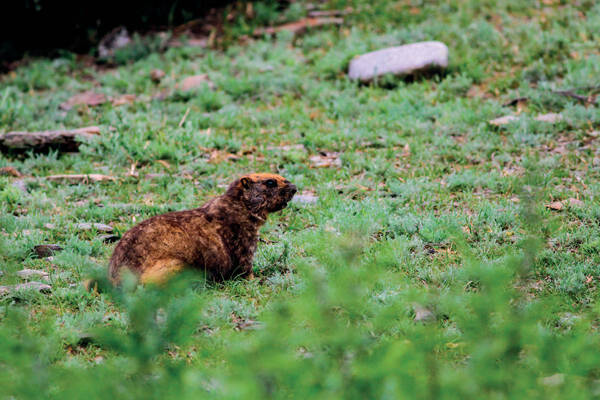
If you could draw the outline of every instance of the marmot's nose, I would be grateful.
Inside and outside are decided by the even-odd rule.
[[[297,192],[297,188],[294,184],[290,184],[288,187],[288,190],[293,194],[295,194]]]

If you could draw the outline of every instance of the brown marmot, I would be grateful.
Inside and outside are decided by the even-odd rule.
[[[248,174],[233,182],[224,194],[209,201],[200,208],[157,215],[138,224],[125,233],[117,245],[110,260],[109,269],[109,278],[114,285],[120,283],[122,269],[128,269],[136,275],[142,283],[152,282],[157,283],[163,282],[172,274],[185,268],[204,270],[216,279],[226,279],[238,275],[252,277],[252,262],[258,239],[258,230],[265,222],[268,214],[285,208],[296,192],[296,186],[281,176],[273,174]]]

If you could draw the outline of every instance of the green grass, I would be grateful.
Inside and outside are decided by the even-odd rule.
[[[288,33],[236,45],[235,38],[249,32],[253,22],[238,18],[227,28],[232,42],[225,49],[173,48],[112,69],[95,69],[78,63],[75,57],[33,61],[0,80],[0,132],[100,126],[102,134],[71,154],[0,155],[0,167],[12,165],[27,176],[27,194],[14,186],[16,178],[0,176],[0,286],[22,282],[15,273],[25,267],[49,271],[52,294],[25,293],[0,299],[0,399],[8,398],[453,398],[592,398],[600,395],[599,319],[600,205],[598,139],[589,133],[600,129],[600,107],[551,92],[600,85],[600,7],[594,2],[535,1],[349,2],[328,2],[328,8],[354,7],[342,27],[313,30],[295,39]],[[77,230],[77,222],[110,223],[120,235],[141,220],[163,212],[196,207],[224,190],[233,177],[253,171],[281,173],[305,191],[315,191],[319,200],[313,204],[294,203],[271,218],[262,230],[254,267],[258,280],[216,284],[194,275],[163,289],[139,288],[118,293],[87,294],[80,282],[104,269],[114,245],[102,243],[97,232]],[[451,50],[447,73],[413,80],[387,79],[374,86],[359,85],[344,76],[350,58],[365,51],[422,40],[442,40]],[[76,93],[92,89],[110,96],[136,94],[136,103],[121,106],[76,107],[66,113],[58,106]],[[65,184],[43,180],[44,175],[97,172],[119,177],[116,183]],[[172,90],[183,77],[206,73],[214,84],[189,93]],[[507,100],[528,96],[519,120],[499,129],[486,121],[518,111]],[[321,151],[340,152],[341,166],[315,168],[311,159]],[[32,248],[40,243],[56,243],[65,248],[50,260],[35,258]],[[261,24],[277,20],[277,9],[267,2],[255,8]],[[554,125],[533,120],[538,113],[560,112],[565,120]],[[415,322],[415,302],[434,312],[432,322]],[[240,154],[239,160],[208,162],[211,150]],[[571,197],[583,201],[555,212],[544,205]],[[282,14],[290,21],[306,13],[302,2]],[[159,85],[150,82],[149,72],[158,67],[168,74]],[[141,178],[126,176],[134,163]],[[164,90],[169,94],[162,100],[153,98]]]

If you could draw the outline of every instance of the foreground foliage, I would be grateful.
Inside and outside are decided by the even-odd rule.
[[[0,123],[3,131],[49,129],[99,125],[103,134],[83,145],[78,153],[0,155],[0,167],[11,165],[28,176],[20,187],[15,177],[0,175],[0,284],[20,283],[17,271],[24,268],[43,269],[50,273],[51,294],[25,292],[0,299],[0,398],[288,398],[591,398],[600,394],[597,286],[600,238],[597,138],[600,122],[597,104],[554,93],[568,88],[585,97],[598,82],[600,7],[594,3],[454,1],[437,4],[383,1],[354,3],[343,27],[314,31],[296,39],[286,33],[218,51],[186,47],[166,51],[109,71],[94,70],[68,58],[36,61],[3,78],[0,88]],[[255,261],[256,280],[216,284],[191,274],[163,288],[125,286],[121,292],[86,293],[80,282],[88,276],[102,273],[114,245],[104,243],[94,229],[80,230],[78,222],[110,223],[121,234],[138,221],[164,211],[194,207],[218,192],[235,176],[247,171],[279,171],[318,201],[294,203],[266,224]],[[367,87],[347,81],[344,72],[350,58],[365,51],[418,40],[443,40],[452,51],[449,73],[408,82],[392,79]],[[110,97],[135,93],[133,104],[61,109],[59,105],[75,94],[92,88]],[[116,181],[73,184],[44,180],[45,175],[100,173],[116,177]],[[173,88],[186,76],[206,73],[211,82],[188,93]],[[33,246],[42,243],[57,243],[65,248],[50,259],[34,257]],[[517,113],[520,119],[500,128],[488,124],[489,119]],[[536,114],[558,112],[564,119],[554,124],[534,120]],[[231,36],[246,34],[247,20],[232,21]],[[158,86],[148,78],[155,67],[168,73]],[[258,11],[268,21],[276,10],[266,3]],[[514,105],[502,105],[517,97],[529,98]],[[331,8],[345,8],[347,2],[330,2]],[[297,3],[289,13],[305,13]]]

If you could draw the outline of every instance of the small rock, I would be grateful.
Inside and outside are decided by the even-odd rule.
[[[23,179],[16,179],[12,184],[12,186],[16,188],[22,192],[23,194],[28,195],[28,193],[27,182]]]
[[[0,176],[9,176],[18,177],[16,178],[22,177],[22,174],[15,168],[11,166],[7,166],[0,168]]]
[[[122,105],[134,103],[137,97],[133,94],[125,94],[111,99],[111,102],[114,107],[120,106]]]
[[[518,120],[517,116],[509,115],[505,116],[494,119],[489,121],[489,124],[496,126],[500,126],[509,124],[511,122]]]
[[[563,209],[564,207],[563,203],[560,201],[555,201],[546,205],[546,208],[548,208],[552,210],[559,211]]]
[[[105,232],[112,232],[113,230],[114,229],[110,226],[105,224],[99,223],[77,223],[76,227],[81,230],[90,230],[93,228],[98,231]]]
[[[80,333],[78,336],[77,346],[83,347],[87,347],[88,346],[96,341],[96,339],[92,334],[88,333]]]
[[[150,72],[150,78],[153,82],[158,83],[166,76],[166,74],[163,70],[159,69],[155,69]]]
[[[427,42],[421,42],[388,48],[372,52],[356,57],[350,62],[348,74],[350,79],[358,79],[364,82],[368,82],[377,77],[388,74],[399,75],[405,75],[437,68],[446,68],[448,65],[448,47],[443,43],[435,41],[429,41]]]
[[[294,196],[292,201],[295,203],[304,204],[313,204],[317,203],[319,197],[313,192],[309,191],[303,191],[303,192]]]
[[[584,205],[584,202],[578,199],[573,198],[569,198],[568,201],[569,205],[573,207],[580,207]]]
[[[119,240],[121,238],[117,235],[109,234],[105,235],[102,235],[98,237],[102,242],[107,243],[113,243]]]
[[[46,293],[50,292],[52,288],[50,285],[39,282],[31,281],[33,282],[29,282],[21,284],[6,286],[0,286],[0,296],[7,295],[11,293],[26,290],[35,290],[42,293]]]
[[[571,327],[581,318],[577,315],[572,313],[567,312],[563,314],[559,320],[559,322],[560,326],[567,327]]]
[[[210,89],[214,89],[214,85],[209,79],[207,74],[197,75],[188,77],[182,80],[177,86],[177,88],[183,91],[187,91],[198,88],[204,84],[206,84]]]
[[[562,114],[552,113],[547,114],[541,114],[533,118],[537,121],[551,123],[555,123],[559,122],[563,120]],[[519,119],[516,115],[508,115],[506,116],[500,117],[489,121],[489,124],[496,126],[501,126],[506,125],[510,123]]]
[[[100,105],[106,102],[107,98],[104,94],[100,93],[96,93],[92,91],[85,91],[87,92],[80,93],[73,96],[66,101],[60,104],[60,108],[67,111],[71,109],[75,106],[84,104],[91,107]]]
[[[414,304],[413,309],[415,313],[414,321],[419,322],[429,322],[434,320],[435,316],[433,312],[426,308],[418,304]]]
[[[28,269],[25,269],[21,270],[16,273],[19,277],[23,279],[28,280],[32,278],[36,278],[46,280],[48,280],[49,277],[47,272],[39,270]]]
[[[98,45],[98,55],[102,58],[108,58],[114,55],[115,51],[126,46],[131,43],[131,38],[126,28],[124,27],[117,27],[103,37],[100,41]]]
[[[563,120],[563,116],[561,114],[553,113],[550,113],[546,114],[541,114],[535,117],[536,122],[537,121],[551,123],[555,123],[559,122]]]
[[[56,225],[51,223],[48,223],[44,224],[44,226],[46,229],[53,230],[56,228]]]
[[[565,379],[565,375],[561,373],[559,373],[546,377],[544,377],[539,379],[540,383],[541,383],[546,386],[558,386],[563,384]]]
[[[40,258],[52,256],[53,255],[57,252],[62,250],[64,249],[60,246],[56,244],[46,244],[42,245],[38,245],[34,246],[34,251]]]

